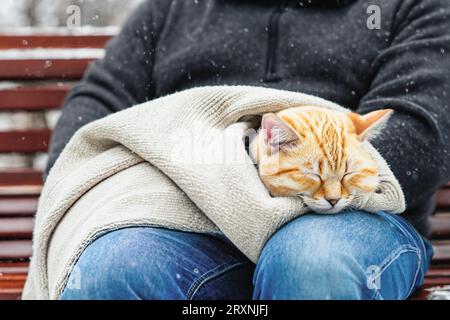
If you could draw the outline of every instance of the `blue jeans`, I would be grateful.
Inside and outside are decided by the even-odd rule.
[[[375,299],[405,299],[423,284],[424,274],[428,270],[432,254],[432,248],[429,242],[421,237],[413,227],[401,217],[381,212],[374,214],[354,211],[331,215],[320,215],[310,214],[297,218],[280,229],[267,243],[256,266],[245,257],[227,240],[216,236],[175,231],[160,228],[138,227],[116,230],[100,237],[87,247],[78,260],[62,295],[62,299]]]

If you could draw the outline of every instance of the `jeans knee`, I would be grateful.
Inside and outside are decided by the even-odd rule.
[[[255,287],[254,298],[261,299],[369,299],[371,294],[369,289],[367,289],[365,272],[354,258],[360,248],[354,248],[347,246],[346,250],[343,250],[338,238],[333,241],[325,235],[321,236],[311,235],[319,230],[312,225],[313,221],[306,219],[301,223],[293,222],[282,229],[270,239],[263,250],[254,275],[254,283]]]
[[[172,277],[168,277],[162,282],[161,277],[170,270],[156,259],[151,259],[151,255],[157,256],[164,251],[163,239],[159,238],[157,233],[153,233],[148,230],[136,228],[130,228],[112,232],[99,238],[85,249],[72,271],[64,291],[61,296],[62,299],[139,299],[143,297],[157,299],[176,299],[180,293],[177,289],[176,281],[169,283]],[[149,249],[143,251],[143,247]]]

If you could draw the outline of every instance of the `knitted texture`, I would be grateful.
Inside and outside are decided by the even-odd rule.
[[[256,262],[265,243],[274,232],[286,223],[309,211],[300,198],[272,198],[258,176],[258,172],[247,153],[242,139],[251,124],[238,121],[243,118],[292,107],[315,106],[346,112],[344,108],[320,98],[299,93],[256,87],[240,86],[196,87],[130,108],[89,124],[80,129],[69,142],[49,174],[40,199],[35,223],[33,253],[23,299],[58,299],[65,285],[74,264],[86,246],[101,235],[112,230],[132,226],[158,226],[191,232],[210,233],[224,233],[251,261]],[[365,146],[377,163],[382,179],[379,189],[354,206],[360,209],[372,212],[383,210],[398,214],[405,210],[405,201],[401,188],[385,161],[368,142]],[[203,161],[207,158],[217,153],[216,145],[221,145],[228,161]],[[202,137],[208,137],[210,143],[204,143],[195,135],[200,132]],[[188,144],[191,134],[195,138],[191,149]],[[228,155],[234,155],[230,162]]]

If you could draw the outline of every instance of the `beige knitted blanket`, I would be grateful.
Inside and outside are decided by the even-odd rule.
[[[190,89],[133,107],[89,124],[79,130],[69,142],[51,171],[41,195],[35,224],[33,254],[23,299],[58,299],[65,285],[74,264],[85,247],[96,238],[109,231],[129,226],[158,226],[193,232],[223,233],[250,259],[255,263],[267,239],[281,226],[309,210],[299,198],[272,198],[264,187],[242,141],[249,126],[248,122],[239,122],[241,118],[296,106],[316,106],[347,111],[334,103],[309,95],[265,88],[242,86],[221,86]],[[380,192],[372,194],[356,206],[370,212],[382,210],[400,214],[406,206],[400,186],[385,162],[374,148],[367,143],[367,147],[376,161],[383,176]]]

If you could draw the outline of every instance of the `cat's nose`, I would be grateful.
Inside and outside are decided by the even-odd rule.
[[[333,206],[337,205],[336,204],[340,199],[341,198],[337,198],[335,199],[325,199]]]

